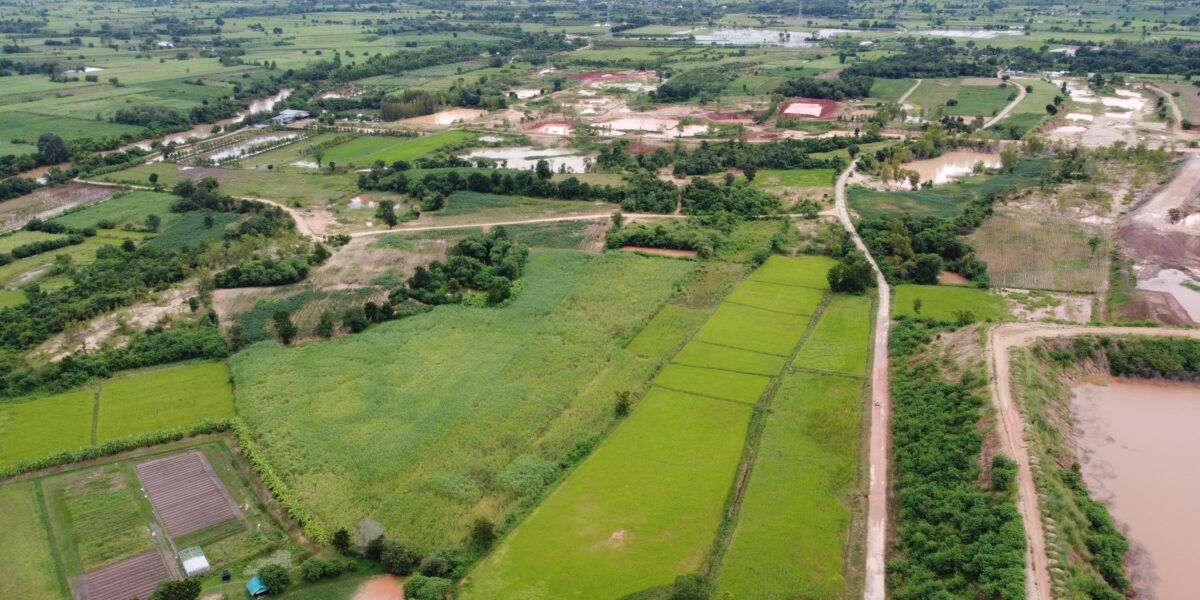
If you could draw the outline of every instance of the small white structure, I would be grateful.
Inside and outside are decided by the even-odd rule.
[[[175,47],[173,42],[169,41],[158,41],[156,44],[157,48],[170,49]]]
[[[187,577],[191,577],[204,574],[210,572],[210,565],[201,548],[197,546],[181,550],[178,555],[183,567],[185,573]]]

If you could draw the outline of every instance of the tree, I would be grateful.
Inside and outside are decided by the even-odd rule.
[[[148,177],[149,182],[153,185],[158,183],[159,179],[159,175],[156,173],[151,173]]]
[[[1056,115],[1059,109],[1053,104],[1048,104],[1044,107],[1047,113],[1052,116]]]
[[[922,306],[922,302],[921,298],[914,298],[912,305],[913,310],[914,314],[919,316],[921,312]]]
[[[385,200],[379,202],[375,215],[379,219],[386,224],[390,228],[396,225],[398,221],[393,202]]]
[[[261,568],[257,575],[268,588],[268,594],[273,596],[280,595],[285,591],[285,587],[291,583],[291,579],[287,569],[277,564],[270,564]]]
[[[42,164],[56,164],[64,162],[69,159],[69,152],[65,143],[62,138],[55,134],[51,133],[44,133],[38,139],[36,145],[38,150],[39,160]]]
[[[454,597],[454,581],[438,577],[430,577],[418,574],[409,579],[404,585],[404,597],[408,600],[443,600]]]
[[[539,180],[547,180],[551,178],[553,174],[548,162],[544,159],[539,159],[536,164],[536,174]]]
[[[201,582],[199,578],[188,578],[181,581],[170,580],[162,582],[149,597],[149,600],[197,600],[201,591]]]
[[[942,259],[939,255],[930,253],[917,254],[908,266],[909,275],[909,279],[918,284],[927,285],[937,285],[943,265]]]
[[[747,180],[752,182],[755,178],[757,173],[757,167],[751,165],[747,165],[743,167],[743,174]]]
[[[402,576],[407,576],[413,573],[421,559],[419,554],[397,541],[386,540],[380,553],[380,562],[389,573]]]
[[[369,321],[362,306],[354,306],[347,308],[343,314],[342,322],[343,326],[347,327],[352,333],[357,333],[366,329],[369,325]]]
[[[315,329],[315,334],[321,337],[328,338],[332,336],[335,328],[335,321],[333,312],[329,310],[325,310],[321,314]],[[335,533],[335,548],[337,548]],[[345,552],[340,547],[339,550]]]
[[[833,292],[860,294],[874,284],[872,269],[862,252],[856,251],[847,255],[845,259],[832,267],[828,272],[827,277]]]
[[[146,226],[152,231],[157,232],[161,224],[161,219],[158,215],[151,213],[146,216],[145,221]]]
[[[960,327],[968,325],[976,321],[973,311],[967,310],[963,310],[956,310],[951,313],[955,319],[955,324]]]
[[[296,326],[292,321],[288,312],[281,309],[275,311],[272,316],[276,334],[280,341],[284,344],[289,344],[294,338],[298,331]]]
[[[677,577],[672,585],[669,600],[709,600],[715,592],[714,585],[710,579],[700,574],[688,574]]]
[[[444,550],[438,550],[426,556],[420,563],[418,570],[421,575],[428,577],[449,577],[455,568],[455,561],[448,551]]]
[[[300,573],[302,578],[308,582],[316,582],[325,577],[329,566],[327,562],[316,557],[312,557],[304,561],[300,566]]]
[[[1019,161],[1016,151],[1010,146],[1001,152],[1001,166],[1003,171],[1007,173],[1011,173],[1015,171]]]
[[[136,244],[130,239],[126,239],[121,243],[121,248],[124,252],[129,253],[133,253],[136,249]]]
[[[351,546],[351,536],[347,529],[341,528],[334,533],[331,541],[331,545],[342,554],[347,554]],[[322,314],[322,318],[328,313],[331,326],[332,324],[332,314],[329,310]]]
[[[474,549],[484,551],[490,548],[495,541],[496,537],[493,522],[485,517],[479,517],[474,522],[469,537],[470,546]]]
[[[230,349],[234,351],[238,350],[245,346],[247,342],[244,330],[244,328],[241,323],[234,322],[230,327],[228,331],[228,341]]]
[[[1088,245],[1090,250],[1090,254],[1094,256],[1099,247],[1103,241],[1101,237],[1097,236],[1093,236],[1088,239]]]
[[[616,393],[616,401],[614,409],[614,413],[617,418],[625,418],[630,413],[631,399],[630,391],[623,390]]]

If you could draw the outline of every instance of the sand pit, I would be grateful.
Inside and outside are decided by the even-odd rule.
[[[442,111],[428,115],[401,120],[400,123],[417,124],[448,125],[460,122],[464,122],[473,120],[485,114],[486,111],[478,109],[459,108],[450,110]]]
[[[1090,114],[1080,113],[1070,113],[1066,115],[1066,119],[1076,121],[1084,121],[1091,122],[1094,120],[1094,116]]]

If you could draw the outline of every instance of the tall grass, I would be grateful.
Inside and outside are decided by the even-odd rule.
[[[1100,231],[1076,220],[1039,214],[1029,215],[1016,213],[994,215],[970,236],[971,243],[975,245],[979,258],[988,263],[988,273],[993,283],[1007,287],[1078,292],[1094,292],[1103,289],[1108,274],[1111,240],[1102,235]],[[1093,251],[1088,240],[1094,236],[1099,239],[1099,244]]]

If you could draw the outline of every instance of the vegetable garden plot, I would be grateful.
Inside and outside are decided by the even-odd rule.
[[[192,451],[138,464],[136,469],[157,516],[169,534],[174,537],[238,516],[240,512],[236,503],[213,470],[206,457],[200,451]]]

